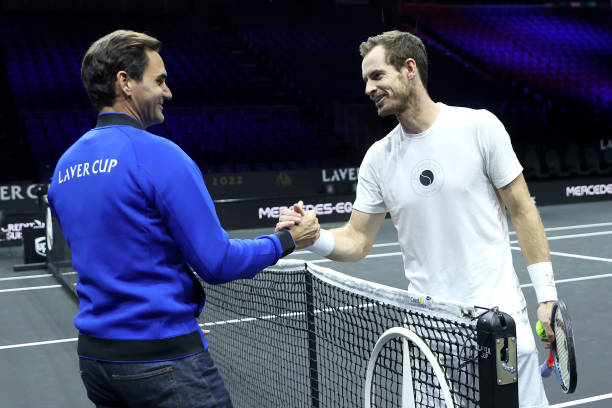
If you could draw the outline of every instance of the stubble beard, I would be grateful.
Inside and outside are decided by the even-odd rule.
[[[396,113],[396,108],[395,110],[393,106],[388,106],[383,105],[382,107],[378,108],[377,109],[377,113],[379,117],[386,117],[397,114]]]

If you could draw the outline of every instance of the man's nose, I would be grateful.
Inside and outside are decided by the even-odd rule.
[[[371,95],[376,89],[376,87],[369,82],[371,81],[367,81],[365,87],[365,94],[367,95]]]

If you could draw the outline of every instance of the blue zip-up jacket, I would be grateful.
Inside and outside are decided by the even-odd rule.
[[[54,172],[48,195],[50,207],[57,218],[72,252],[72,263],[79,276],[77,287],[80,310],[73,322],[79,331],[79,356],[110,361],[157,361],[184,357],[208,348],[196,319],[203,306],[203,290],[185,264],[190,265],[197,274],[208,283],[217,284],[239,279],[252,278],[261,270],[293,250],[295,244],[289,233],[266,235],[253,240],[230,239],[220,224],[212,201],[197,165],[174,143],[143,130],[139,122],[128,114],[107,113],[99,115],[97,127],[86,133],[62,155]]]

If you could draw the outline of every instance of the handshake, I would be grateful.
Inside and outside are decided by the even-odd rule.
[[[296,249],[301,249],[310,246],[319,238],[320,232],[320,228],[315,210],[303,211],[303,202],[300,201],[291,207],[283,210],[276,225],[275,231],[279,231],[286,228],[291,234],[296,244]]]

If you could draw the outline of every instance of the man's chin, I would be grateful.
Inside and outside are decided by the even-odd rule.
[[[151,126],[161,124],[165,121],[165,117],[164,117],[163,113],[159,112],[158,113],[155,117],[154,121],[152,122],[155,122],[151,124]]]
[[[391,115],[394,113],[389,109],[379,108],[377,111],[378,116],[381,117],[386,117]]]

